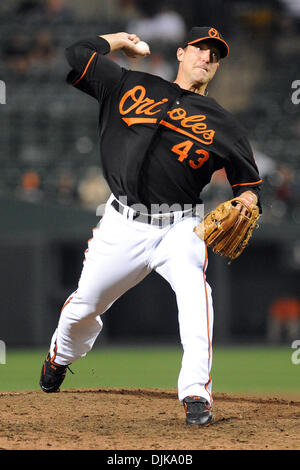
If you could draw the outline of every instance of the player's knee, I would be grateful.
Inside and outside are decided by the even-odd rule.
[[[71,322],[74,323],[81,321],[82,319],[86,319],[90,317],[92,318],[101,315],[103,311],[104,306],[96,301],[95,300],[91,301],[86,301],[82,300],[79,302],[75,299],[71,299],[69,303],[63,309],[61,313],[61,317],[66,318]]]

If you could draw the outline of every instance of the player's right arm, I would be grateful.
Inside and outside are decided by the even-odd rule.
[[[125,70],[105,55],[117,50],[122,50],[128,57],[135,57],[138,55],[147,55],[134,47],[140,40],[135,34],[121,33],[109,34],[95,37],[79,41],[67,48],[65,53],[68,62],[72,69],[67,78],[68,83],[98,99],[105,93],[110,92],[120,81]]]

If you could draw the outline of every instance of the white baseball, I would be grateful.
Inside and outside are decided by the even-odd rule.
[[[142,41],[140,41],[135,45],[138,50],[143,53],[147,53],[151,51],[150,50],[149,46],[146,42]]]

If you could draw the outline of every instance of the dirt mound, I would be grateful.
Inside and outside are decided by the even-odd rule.
[[[0,414],[1,418],[0,437],[0,449],[19,450],[55,450],[191,450],[268,449],[300,449],[300,400],[229,395],[215,393],[213,406],[214,422],[210,427],[186,426],[183,408],[177,397],[176,390],[148,389],[68,389],[55,394],[46,394],[41,391],[7,392],[0,393]]]

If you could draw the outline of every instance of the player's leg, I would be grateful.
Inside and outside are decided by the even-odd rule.
[[[210,287],[206,281],[205,274],[207,263],[207,255],[205,243],[200,240],[192,230],[197,223],[197,219],[189,218],[176,224],[167,234],[157,249],[153,258],[152,267],[168,281],[176,294],[180,334],[183,350],[182,365],[178,381],[178,396],[181,400],[190,395],[201,396],[211,403],[212,399],[211,393],[212,385],[210,374],[212,362],[213,307]]]
[[[151,271],[147,263],[144,246],[146,237],[143,231],[138,231],[134,228],[134,224],[127,221],[110,206],[106,211],[99,227],[93,231],[93,237],[89,242],[83,268],[77,289],[67,300],[62,310],[57,329],[52,338],[50,351],[52,359],[58,364],[67,365],[84,356],[89,352],[102,328],[102,321],[100,317],[112,304],[118,298],[129,289],[141,281]]]

